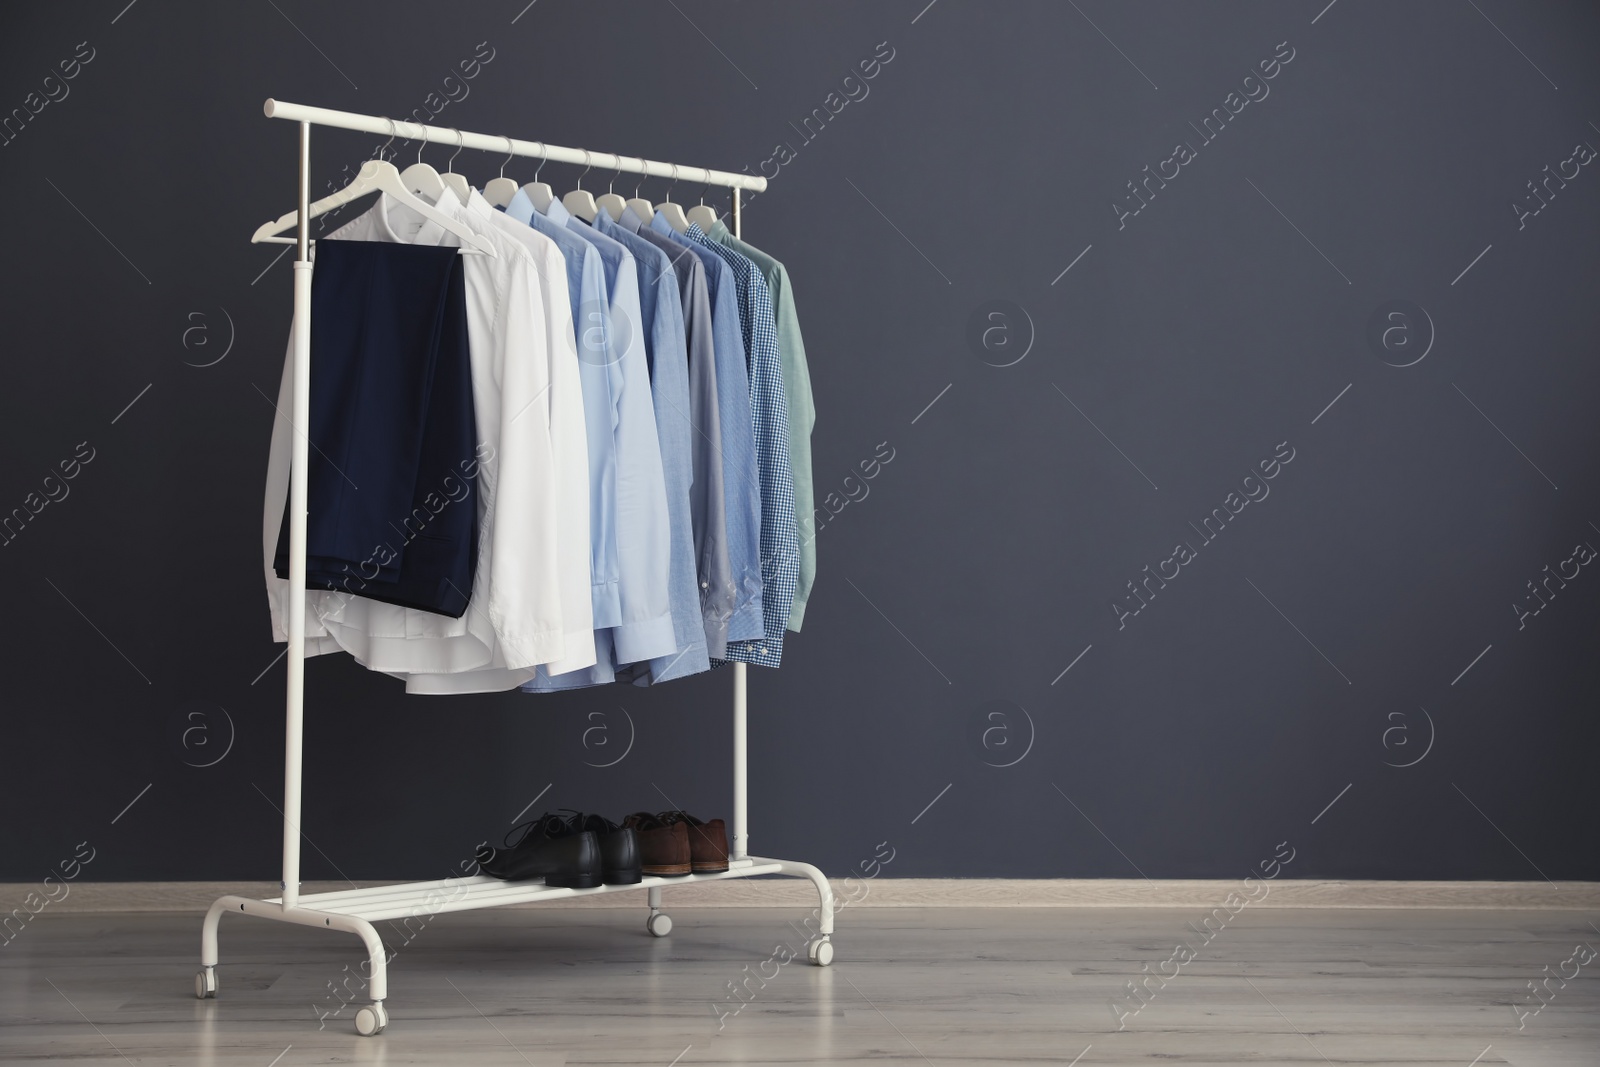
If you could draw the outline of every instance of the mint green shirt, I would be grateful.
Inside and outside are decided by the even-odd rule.
[[[711,238],[752,260],[766,279],[774,306],[782,375],[788,410],[788,444],[793,480],[800,555],[797,590],[786,628],[800,633],[805,608],[814,583],[816,566],[814,513],[815,505],[810,437],[815,423],[815,406],[791,283],[783,263],[736,237],[719,220],[708,233]]]

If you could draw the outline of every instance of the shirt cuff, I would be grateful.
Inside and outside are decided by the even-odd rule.
[[[670,610],[652,619],[626,622],[612,629],[618,663],[634,663],[671,655],[678,651]]]

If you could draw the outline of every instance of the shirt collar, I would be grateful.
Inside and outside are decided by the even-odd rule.
[[[555,224],[565,226],[573,216],[564,206],[559,199],[552,199],[550,204],[544,213],[547,218]]]
[[[527,225],[535,213],[535,209],[531,198],[520,188],[506,207],[506,215]]]
[[[713,223],[709,232],[709,236],[720,242],[733,237],[731,232],[725,224],[719,219]]]
[[[439,245],[446,231],[435,222],[386,193],[381,193],[379,200],[370,211],[382,235],[395,243],[423,245]]]
[[[619,219],[615,220],[615,224],[637,234],[644,224],[637,213],[630,207],[625,207]]]
[[[677,232],[666,219],[663,213],[658,210],[653,217],[650,223],[650,227],[658,232],[669,236],[677,234]]]

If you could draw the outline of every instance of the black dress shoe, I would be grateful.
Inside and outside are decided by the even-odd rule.
[[[591,814],[575,816],[573,823],[576,828],[594,833],[598,839],[602,860],[602,877],[605,884],[612,885],[636,884],[643,880],[641,856],[636,832],[631,828],[624,828],[602,816]]]
[[[602,884],[602,865],[599,841],[593,832],[576,830],[563,816],[548,814],[514,828],[507,834],[505,848],[481,851],[478,857],[481,869],[491,876],[510,881],[543,879],[546,885],[575,888],[594,888]]]

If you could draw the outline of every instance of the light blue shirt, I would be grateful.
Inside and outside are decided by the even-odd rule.
[[[606,341],[614,363],[607,369],[620,371],[621,387],[612,424],[615,444],[615,521],[621,622],[611,630],[618,665],[672,656],[679,651],[673,626],[669,598],[671,539],[664,475],[648,367],[636,261],[623,245],[570,215],[559,201],[552,201],[544,216],[552,223],[562,224],[593,246],[600,255],[609,298],[610,321]]]
[[[505,214],[553,240],[565,262],[578,354],[588,447],[590,495],[590,548],[593,594],[594,628],[598,631],[620,625],[622,618],[619,585],[617,529],[615,520],[617,463],[615,433],[623,381],[619,362],[609,350],[612,334],[609,305],[600,253],[580,236],[538,214],[531,200],[520,189],[507,207]]]
[[[619,242],[633,254],[638,272],[640,308],[667,498],[671,539],[669,599],[677,651],[674,655],[652,659],[645,669],[633,672],[636,685],[659,682],[707,671],[710,665],[706,638],[702,624],[690,503],[693,427],[685,414],[690,406],[685,328],[678,293],[678,280],[668,257],[659,249],[614,223],[603,210],[595,219],[596,231]]]
[[[553,201],[543,216],[534,211],[524,220],[540,232],[579,242],[586,262],[592,254],[599,261],[601,289],[593,302],[580,287],[581,317],[575,324],[583,385],[586,429],[591,449],[591,485],[595,442],[600,442],[610,460],[599,484],[609,494],[604,511],[609,529],[599,546],[614,545],[618,621],[604,629],[596,622],[596,664],[590,668],[553,676],[540,667],[536,678],[521,687],[526,692],[557,690],[613,682],[617,665],[675,655],[679,650],[671,613],[669,592],[671,539],[666,489],[645,352],[637,270],[630,252],[573,217],[559,201]],[[534,206],[521,194],[513,199],[518,218]]]
[[[762,485],[756,450],[749,362],[743,339],[736,282],[731,267],[714,252],[682,236],[658,213],[650,224],[655,231],[693,250],[704,265],[711,304],[726,505],[725,516],[731,573],[738,592],[733,616],[729,619],[727,636],[730,641],[765,637],[762,571]]]

